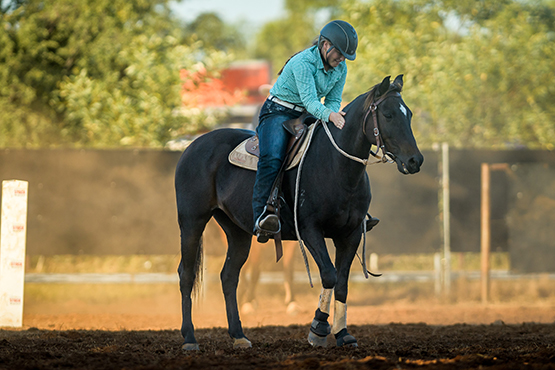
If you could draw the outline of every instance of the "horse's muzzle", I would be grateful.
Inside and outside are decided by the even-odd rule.
[[[402,161],[397,156],[397,166],[400,173],[407,174],[414,174],[420,171],[420,168],[424,160],[424,156],[420,153],[409,157],[407,161]]]

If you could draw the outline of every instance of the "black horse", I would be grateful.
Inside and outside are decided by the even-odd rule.
[[[302,166],[287,171],[283,179],[282,236],[283,240],[297,240],[296,229],[319,268],[322,287],[319,304],[307,338],[313,346],[323,346],[330,331],[334,333],[338,346],[347,345],[357,346],[356,339],[346,331],[346,301],[350,268],[360,242],[371,197],[370,185],[365,166],[373,144],[382,147],[382,153],[396,163],[399,171],[405,175],[418,172],[423,161],[411,129],[412,113],[401,98],[402,80],[402,74],[391,83],[389,76],[369,91],[359,96],[344,108],[346,124],[341,131],[332,124],[324,123],[315,130],[308,150],[302,162]],[[228,154],[242,141],[253,135],[252,131],[233,129],[219,129],[199,137],[184,151],[177,165],[175,181],[179,225],[181,232],[181,261],[178,269],[182,299],[182,334],[184,338],[183,350],[198,350],[191,315],[193,290],[202,270],[202,250],[201,237],[209,218],[214,217],[226,234],[228,245],[226,261],[220,274],[226,305],[229,335],[234,339],[234,348],[251,347],[251,342],[244,336],[237,305],[237,288],[240,271],[249,254],[253,227],[252,195],[256,172],[237,167],[229,163]],[[328,253],[324,238],[331,238],[336,248],[335,267]],[[332,291],[335,295],[333,329],[328,323]],[[297,173],[301,170],[300,183],[296,185]],[[293,219],[296,207],[297,230]],[[328,125],[328,134],[322,125]]]

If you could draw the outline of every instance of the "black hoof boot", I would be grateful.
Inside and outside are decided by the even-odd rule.
[[[358,347],[357,340],[351,335],[347,332],[347,329],[342,329],[339,333],[335,334],[336,342],[336,346],[339,347]]]
[[[317,347],[325,347],[327,344],[327,336],[330,334],[331,330],[329,323],[327,321],[329,314],[324,313],[317,309],[315,316],[311,325],[308,337],[308,341],[312,346]]]

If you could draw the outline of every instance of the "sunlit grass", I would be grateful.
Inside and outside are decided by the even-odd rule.
[[[122,256],[66,255],[56,255],[52,256],[29,256],[25,272],[32,273],[145,273],[149,272],[164,273],[175,273],[180,259],[180,255],[136,255]],[[432,254],[411,254],[409,255],[378,255],[378,265],[380,271],[434,271],[434,260]],[[451,271],[471,271],[480,270],[480,253],[452,253]],[[510,266],[509,254],[502,252],[491,253],[491,270],[509,270]],[[263,252],[260,263],[263,271],[276,271],[281,266],[276,266],[272,248],[267,248]],[[208,264],[220,269],[226,257],[222,256],[210,256]],[[300,253],[297,257],[296,266],[302,270]]]

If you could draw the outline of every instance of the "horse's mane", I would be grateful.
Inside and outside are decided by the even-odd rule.
[[[364,110],[367,111],[370,107],[370,106],[377,96],[378,89],[381,84],[380,82],[372,87],[364,95],[366,96],[364,104]],[[392,82],[389,86],[388,90],[387,90],[386,94],[390,92],[396,92],[400,94],[402,91],[402,85],[398,83],[394,82]]]

